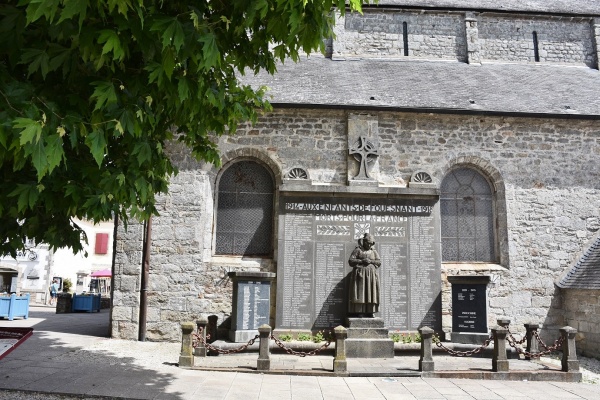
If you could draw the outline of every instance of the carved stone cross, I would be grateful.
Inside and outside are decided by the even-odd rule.
[[[360,180],[367,180],[371,179],[368,173],[367,168],[368,164],[372,164],[379,155],[378,150],[372,142],[368,140],[366,136],[360,136],[353,146],[349,150],[349,154],[354,156],[355,159],[360,163],[360,167],[359,172],[354,178]]]

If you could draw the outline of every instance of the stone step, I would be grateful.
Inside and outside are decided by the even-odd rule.
[[[381,318],[347,318],[348,327],[349,329],[356,328],[384,328],[384,320]]]

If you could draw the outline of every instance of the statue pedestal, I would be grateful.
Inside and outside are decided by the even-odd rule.
[[[394,342],[388,337],[388,330],[384,328],[384,322],[382,318],[347,318],[348,332],[348,336],[345,342],[347,358],[394,358]]]

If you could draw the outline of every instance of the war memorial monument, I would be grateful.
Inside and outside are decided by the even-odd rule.
[[[214,138],[222,155],[220,167],[195,162],[184,148],[172,143],[166,148],[180,172],[171,180],[170,193],[160,198],[152,227],[147,311],[141,314],[143,225],[118,226],[110,330],[113,337],[137,340],[143,314],[149,340],[180,341],[180,322],[210,317],[217,336],[243,342],[262,323],[270,324],[276,334],[314,332],[348,324],[352,319],[381,321],[380,333],[413,332],[426,324],[446,339],[479,343],[499,317],[511,318],[515,333],[523,333],[525,323],[539,324],[542,338],[554,338],[565,324],[577,328],[577,348],[589,355],[600,355],[600,320],[597,303],[600,287],[600,143],[600,71],[600,6],[595,2],[555,1],[380,0],[378,5],[365,6],[363,14],[336,15],[335,38],[325,38],[326,52],[279,65],[275,76],[249,74],[241,78],[247,84],[267,87],[274,110],[261,116],[255,125],[240,126],[236,135]],[[369,234],[380,262],[369,263],[377,272],[379,301],[349,315],[354,250]]]

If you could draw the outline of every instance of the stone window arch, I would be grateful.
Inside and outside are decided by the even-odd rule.
[[[270,256],[273,252],[273,218],[275,183],[271,173],[265,166],[254,160],[245,159],[228,164],[222,172],[218,181],[215,232],[215,255],[250,256]]]
[[[498,242],[496,232],[494,228],[496,217],[496,194],[493,186],[485,176],[476,169],[469,166],[462,165],[449,170],[442,180],[440,191],[441,226],[442,246],[442,261],[447,262],[478,262],[495,263],[499,262]]]

